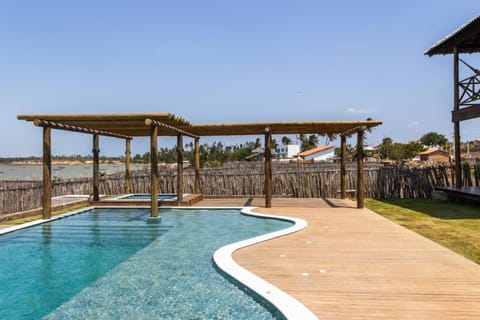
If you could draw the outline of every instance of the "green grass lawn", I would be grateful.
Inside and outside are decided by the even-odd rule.
[[[479,264],[480,264],[480,206],[452,203],[439,200],[410,199],[398,200],[380,200],[366,199],[365,204],[367,208],[401,225],[426,237],[458,253]]]

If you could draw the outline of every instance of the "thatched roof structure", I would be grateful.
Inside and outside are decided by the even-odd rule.
[[[480,52],[480,14],[456,30],[440,40],[429,49],[425,51],[425,55],[433,56],[434,55],[440,55],[453,54],[454,48],[457,47],[459,53],[471,53]]]

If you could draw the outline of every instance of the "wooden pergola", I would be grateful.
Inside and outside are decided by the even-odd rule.
[[[93,135],[93,198],[96,202],[99,197],[99,135],[121,138],[126,140],[125,183],[125,192],[130,194],[130,142],[133,137],[145,136],[150,137],[151,173],[151,218],[158,218],[158,155],[157,136],[177,136],[177,201],[181,203],[183,195],[183,135],[195,139],[194,149],[195,159],[195,172],[194,193],[200,193],[200,179],[199,138],[206,136],[256,135],[264,135],[265,141],[265,206],[270,208],[273,194],[271,161],[272,134],[339,134],[341,138],[341,197],[346,199],[346,138],[357,133],[357,208],[364,208],[363,155],[363,149],[365,132],[382,123],[381,121],[366,120],[362,121],[327,121],[305,122],[268,122],[224,124],[201,124],[195,125],[178,116],[168,113],[147,113],[143,114],[93,114],[35,115],[18,115],[19,120],[33,121],[36,126],[43,127],[43,219],[49,219],[51,215],[51,129],[57,129],[85,133]]]
[[[454,125],[454,146],[455,178],[455,188],[462,188],[461,160],[460,145],[460,122],[480,117],[480,105],[478,101],[480,98],[480,70],[477,70],[459,57],[460,54],[470,54],[480,52],[480,15],[479,15],[447,36],[440,40],[433,46],[425,52],[426,56],[453,54],[453,86],[454,96],[452,116],[452,121]],[[464,79],[460,80],[460,62],[466,69],[470,70],[470,75]]]

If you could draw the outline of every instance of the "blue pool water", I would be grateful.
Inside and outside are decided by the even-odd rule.
[[[162,220],[160,224],[149,224],[145,222],[149,214],[148,209],[111,209],[103,208],[92,210],[63,219],[0,236],[0,319],[36,319],[44,317],[48,319],[275,319],[276,316],[214,270],[211,257],[214,251],[223,245],[288,227],[291,222],[242,216],[237,210],[208,210],[174,209],[160,210]]]

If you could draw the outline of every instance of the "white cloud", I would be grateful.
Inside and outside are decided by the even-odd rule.
[[[418,121],[412,121],[408,123],[408,126],[416,126],[420,125],[420,122]]]
[[[350,107],[344,111],[345,113],[354,114],[370,114],[373,113],[369,110],[362,108],[356,108]]]

